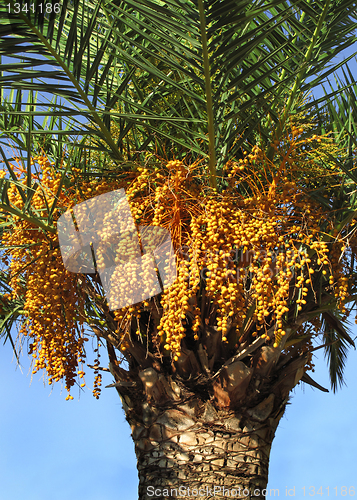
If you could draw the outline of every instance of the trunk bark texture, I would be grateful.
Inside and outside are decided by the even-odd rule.
[[[216,383],[216,396],[196,397],[203,392],[199,385],[188,392],[186,385],[175,382],[171,378],[158,373],[152,367],[139,372],[142,390],[139,383],[129,391],[124,387],[117,388],[122,400],[127,419],[131,427],[138,463],[139,485],[139,500],[182,498],[198,498],[206,500],[216,498],[238,498],[264,500],[268,477],[268,470],[270,450],[277,426],[284,411],[287,399],[281,399],[282,393],[269,393],[254,405],[245,406],[243,400],[240,409],[232,409],[226,406],[229,400],[238,394],[244,399],[243,392],[237,392],[237,386],[245,386],[244,377],[236,377],[236,382],[232,387],[228,387],[223,376],[222,381]],[[249,377],[241,366],[239,373]]]
[[[138,463],[139,485],[139,500],[169,500],[173,498],[199,499],[234,498],[264,500],[267,483],[270,448],[280,419],[283,415],[290,391],[305,374],[306,357],[303,353],[295,358],[264,344],[259,338],[254,345],[230,359],[215,374],[210,371],[208,355],[200,357],[201,367],[193,353],[184,354],[171,370],[165,369],[154,359],[148,358],[136,345],[134,352],[139,366],[129,374],[111,362],[110,367],[116,381],[115,386],[121,398],[126,417],[131,427]]]
[[[189,404],[182,404],[164,411],[145,407],[145,425],[132,424],[135,449],[138,460],[139,486],[139,500],[179,498],[201,498],[205,500],[224,497],[254,499],[265,499],[264,490],[267,484],[270,449],[274,435],[280,416],[269,418],[264,422],[245,418],[239,414],[222,410],[216,411],[209,401],[205,405],[193,402]]]

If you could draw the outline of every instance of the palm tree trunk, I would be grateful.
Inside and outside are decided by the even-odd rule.
[[[216,410],[211,403],[196,400],[189,403],[181,403],[164,408],[159,408],[146,402],[142,405],[142,418],[138,418],[138,413],[134,416],[132,411],[127,411],[127,417],[131,427],[138,463],[139,485],[139,500],[174,498],[201,498],[205,500],[223,497],[243,498],[260,500],[265,498],[264,490],[267,486],[270,449],[276,428],[283,412],[265,419],[263,413],[257,414],[258,420],[227,410]]]
[[[238,498],[264,500],[268,478],[268,470],[271,445],[279,422],[283,414],[292,388],[299,382],[305,371],[306,357],[303,353],[296,359],[285,355],[280,362],[280,350],[257,343],[259,347],[250,362],[251,368],[237,359],[225,365],[213,378],[198,373],[198,362],[192,352],[175,365],[176,371],[169,374],[154,360],[145,357],[145,350],[136,344],[130,347],[141,367],[127,372],[116,365],[114,361],[110,363],[112,374],[117,381],[115,385],[122,401],[127,420],[130,424],[138,463],[139,485],[139,500],[185,498],[189,499]]]

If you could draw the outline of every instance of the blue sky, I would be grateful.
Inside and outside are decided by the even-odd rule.
[[[23,360],[23,374],[16,367],[16,362],[11,363],[12,353],[10,345],[5,345],[0,351],[0,379],[2,383],[0,415],[0,500],[137,500],[137,484],[136,461],[129,426],[125,419],[119,398],[115,389],[104,389],[101,398],[97,401],[88,390],[72,401],[65,401],[65,393],[60,394],[60,388],[56,387],[52,393],[49,387],[44,385],[39,376],[35,376],[31,384],[25,356]],[[302,498],[304,485],[306,496],[322,497],[316,493],[321,486],[325,497],[329,486],[331,498],[342,498],[341,486],[357,488],[355,457],[357,438],[355,427],[357,412],[356,400],[357,388],[357,352],[351,349],[345,372],[347,385],[335,393],[323,393],[304,384],[297,387],[277,430],[271,453],[269,488],[279,489],[280,497],[286,497],[286,487],[292,493],[295,486],[295,497]],[[315,380],[329,388],[328,373],[324,359],[321,355],[316,364]],[[112,381],[110,374],[104,374],[103,386]],[[356,326],[352,332],[354,338],[357,334]],[[315,495],[308,495],[314,491],[308,487],[315,487]]]

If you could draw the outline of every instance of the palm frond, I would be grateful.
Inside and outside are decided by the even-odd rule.
[[[144,0],[140,3],[129,0],[100,2],[92,0],[82,2],[78,0],[64,1],[58,14],[47,16],[32,11],[15,13],[14,0],[9,0],[10,14],[8,5],[0,6],[0,55],[6,58],[0,77],[2,89],[19,89],[56,95],[61,101],[47,110],[51,117],[72,106],[89,122],[82,132],[94,134],[99,140],[97,146],[108,150],[115,161],[122,160],[128,148],[128,140],[137,155],[146,148],[158,148],[158,153],[164,155],[169,151],[176,156],[183,156],[189,152],[209,159],[211,183],[215,184],[215,172],[231,157],[238,154],[241,146],[252,142],[258,131],[267,144],[281,133],[290,115],[298,111],[301,101],[298,97],[320,84],[337,65],[327,68],[331,61],[347,46],[355,41],[356,14],[354,2],[348,0],[307,2],[294,1],[286,2],[175,0],[164,3],[157,0]],[[111,131],[113,122],[120,128],[119,139],[114,140]],[[15,109],[8,114],[15,120],[19,110]],[[6,134],[14,136],[15,129],[6,127]],[[69,134],[69,130],[63,129],[57,133]],[[37,132],[35,126],[31,132],[34,136]]]
[[[325,345],[325,355],[329,368],[330,381],[333,392],[336,392],[338,386],[342,387],[345,383],[343,374],[348,351],[348,344],[352,344],[354,347],[354,342],[347,333],[342,323],[341,318],[338,318],[339,313],[335,311],[334,316],[331,312],[323,313],[323,338]]]
[[[5,271],[1,270],[0,273],[0,338],[2,338],[5,343],[9,341],[13,349],[15,357],[19,361],[18,353],[15,344],[15,340],[13,337],[13,327],[15,326],[18,319],[23,313],[23,303],[19,300],[11,300],[10,298],[11,290],[8,284],[9,278]],[[0,227],[0,231],[4,230],[1,223]]]

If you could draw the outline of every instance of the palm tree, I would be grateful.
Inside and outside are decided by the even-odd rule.
[[[343,382],[343,367],[348,347],[354,344],[344,324],[355,302],[355,251],[356,177],[354,170],[356,88],[347,63],[333,64],[335,56],[355,41],[356,1],[268,2],[169,0],[47,1],[11,1],[0,7],[1,105],[1,154],[4,167],[1,183],[1,227],[3,266],[1,272],[2,334],[14,344],[11,327],[19,322],[22,341],[27,336],[35,370],[46,369],[50,384],[64,379],[69,395],[78,374],[80,382],[84,375],[85,343],[90,330],[98,342],[94,396],[100,397],[101,371],[110,371],[131,427],[138,461],[140,499],[169,497],[179,493],[206,498],[223,495],[265,498],[271,442],[293,387],[301,381],[325,391],[310,375],[313,350],[324,347],[329,357],[332,388]],[[67,210],[88,199],[124,188],[136,226],[157,226],[169,229],[176,254],[177,280],[159,294],[115,311],[109,308],[100,275],[101,262],[114,262],[116,241],[107,237],[105,250],[96,248],[94,272],[73,273],[64,268],[58,243],[57,221]],[[344,79],[317,101],[307,95],[343,67]],[[101,367],[99,357],[104,346],[109,358],[109,368]],[[117,293],[134,286],[129,280]]]

